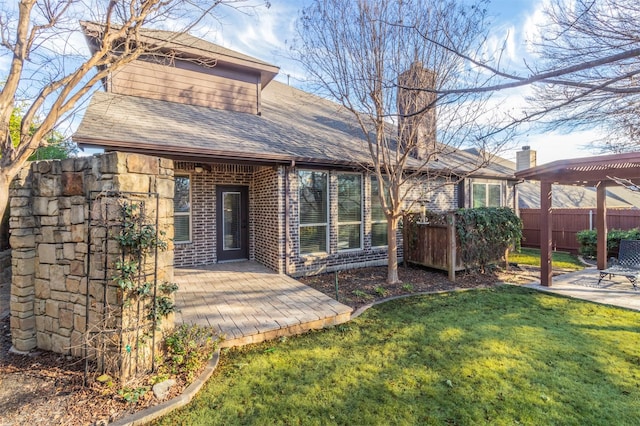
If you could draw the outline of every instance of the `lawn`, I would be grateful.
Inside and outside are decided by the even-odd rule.
[[[541,293],[515,286],[501,286],[496,288],[407,298],[376,306],[348,324],[296,337],[230,350],[223,354],[220,367],[191,404],[165,417],[158,424],[168,425],[297,424],[307,425],[448,424],[464,425],[477,424],[640,425],[640,313]]]
[[[513,252],[509,254],[509,262],[525,265],[540,266],[540,250],[532,248],[521,248],[519,252]],[[553,267],[555,268],[569,270],[580,270],[585,268],[575,255],[565,252],[553,252],[552,257]]]

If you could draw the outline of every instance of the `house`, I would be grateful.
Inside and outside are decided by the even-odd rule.
[[[596,208],[597,204],[596,188],[580,186],[553,184],[553,194],[552,207],[561,209]],[[640,208],[640,193],[632,191],[622,186],[611,186],[606,188],[606,204],[611,208]],[[522,181],[517,184],[517,190],[518,208],[523,209],[540,209],[540,183],[533,181]],[[537,152],[524,145],[516,154],[516,163],[500,157],[493,158],[494,163],[498,164],[515,173],[533,167],[537,166]],[[477,152],[470,149],[471,154]]]
[[[82,146],[156,155],[174,160],[175,181],[174,252],[175,267],[181,267],[244,259],[255,260],[278,272],[296,276],[356,267],[387,264],[386,219],[378,201],[380,184],[368,170],[371,162],[365,140],[352,115],[335,103],[276,81],[278,67],[191,36],[163,31],[146,30],[143,42],[162,45],[168,59],[142,58],[113,73],[103,84],[104,90],[94,94],[73,139]],[[434,164],[429,173],[440,176],[429,182],[417,182],[407,200],[407,208],[414,208],[417,202],[429,209],[442,211],[471,206],[513,206],[514,172],[499,165],[475,169],[479,158],[463,151],[452,151]],[[84,23],[90,46],[100,27]]]

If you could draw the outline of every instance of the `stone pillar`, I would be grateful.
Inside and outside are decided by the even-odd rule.
[[[35,234],[36,222],[33,214],[31,193],[32,187],[32,171],[36,168],[34,166],[23,170],[13,181],[10,188],[10,225],[11,231],[10,244],[12,248],[12,281],[10,301],[11,321],[11,329],[13,349],[20,352],[28,352],[36,347],[36,322],[34,309],[35,295],[34,283],[36,248]]]
[[[143,194],[129,196],[145,201],[146,215],[156,218],[156,198],[145,193],[158,192],[158,229],[164,232],[163,239],[168,242],[167,250],[159,253],[157,261],[158,283],[173,280],[173,200],[173,161],[141,155],[113,152],[96,156],[37,162],[18,176],[11,185],[10,219],[12,255],[11,328],[14,348],[19,351],[28,351],[37,348],[75,356],[84,356],[85,345],[101,331],[107,330],[105,340],[113,340],[105,353],[119,369],[128,367],[122,360],[134,345],[139,346],[139,336],[130,339],[128,348],[121,347],[119,336],[128,333],[121,329],[140,320],[131,316],[134,312],[123,307],[122,292],[113,280],[115,262],[122,257],[122,250],[115,239],[122,217],[118,201],[119,194],[134,192]],[[148,357],[136,354],[135,367],[151,364]],[[113,229],[92,225],[99,219],[117,224]],[[89,344],[89,356],[101,356],[96,345]],[[173,318],[167,318],[162,325],[165,329],[173,326]],[[144,270],[155,267],[155,259],[149,258]],[[139,353],[149,353],[147,345]],[[111,198],[114,202],[109,205],[104,200]],[[157,345],[161,340],[161,334],[156,340]],[[118,371],[125,376],[128,372]]]

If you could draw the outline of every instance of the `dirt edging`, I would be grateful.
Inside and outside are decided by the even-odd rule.
[[[116,426],[135,426],[147,424],[156,419],[188,404],[200,390],[213,373],[219,364],[220,354],[219,347],[215,352],[205,368],[198,378],[187,387],[183,393],[173,398],[158,405],[147,408],[110,424]]]

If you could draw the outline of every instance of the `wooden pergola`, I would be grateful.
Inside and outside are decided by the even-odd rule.
[[[607,186],[622,185],[629,187],[637,185],[640,191],[640,152],[599,156],[567,160],[561,160],[517,172],[515,177],[525,180],[540,181],[540,198],[541,220],[540,228],[541,260],[541,284],[545,286],[552,286],[552,224],[551,220],[552,208],[552,185],[555,184],[597,187],[597,208],[596,219],[597,241],[597,266],[599,270],[606,269],[607,263],[607,249],[606,245],[607,237],[606,191]]]

